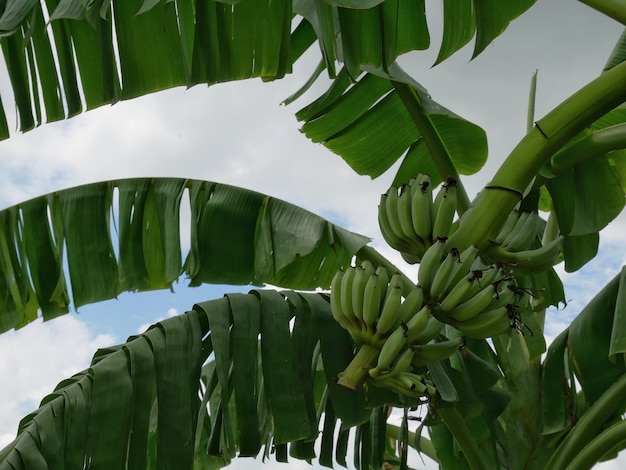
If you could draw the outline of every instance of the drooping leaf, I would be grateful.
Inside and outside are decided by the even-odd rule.
[[[328,286],[337,269],[348,264],[351,257],[367,243],[369,239],[344,230],[313,214],[286,203],[252,191],[209,182],[171,178],[153,179],[148,178],[97,183],[69,189],[40,197],[0,212],[0,248],[3,254],[0,266],[0,287],[5,292],[0,320],[2,331],[24,325],[36,318],[37,308],[41,308],[45,319],[68,312],[70,288],[75,307],[115,297],[121,292],[169,288],[185,271],[194,286],[202,282],[245,284],[270,284],[309,290]],[[181,252],[180,207],[186,196],[191,199],[192,218],[188,221],[192,237],[190,250],[185,261]],[[66,255],[70,274],[65,273],[62,262]]]
[[[543,365],[541,388],[541,402],[543,414],[543,434],[551,434],[562,430],[571,426],[572,417],[568,416],[568,411],[571,407],[571,393],[565,372],[565,356],[567,345],[568,330],[564,330],[552,343],[548,349]]]
[[[611,69],[625,60],[626,60],[626,29],[620,37],[617,42],[608,60],[603,69],[603,73]]]
[[[596,256],[598,250],[599,240],[599,233],[591,233],[584,235],[572,235],[564,238],[563,255],[565,262],[565,268],[566,272],[575,272]]]
[[[309,24],[316,37],[330,77],[334,78],[337,59],[344,64],[354,80],[365,66],[375,66],[386,70],[400,55],[410,51],[427,49],[430,44],[430,32],[423,0],[372,0],[366,1],[279,0],[250,2],[233,0],[195,1],[131,0],[123,2],[68,0],[48,0],[44,2],[9,0],[4,3],[0,23],[3,34],[2,47],[18,109],[21,130],[26,131],[44,122],[75,116],[83,110],[173,87],[222,82],[257,77],[267,80],[279,79],[291,71],[292,63],[315,42],[308,32],[303,42],[302,28],[290,28],[294,16]],[[529,8],[534,0],[525,0],[514,5],[503,2],[475,5],[467,2],[460,6],[447,1],[444,10],[444,38],[438,58],[438,63],[463,45],[477,32],[475,56],[508,26],[509,22]],[[4,110],[0,109],[0,139],[9,137]],[[43,28],[43,18],[50,18],[49,28]],[[291,47],[299,49],[292,54]]]
[[[444,18],[442,43],[435,64],[440,63],[457,51],[471,40],[475,33],[475,19],[472,2],[461,0],[444,0],[443,5],[443,12]]]
[[[621,273],[612,279],[587,305],[573,321],[567,329],[567,349],[572,361],[573,369],[587,399],[592,403],[599,398],[609,385],[626,372],[626,367],[622,356],[626,351],[626,342],[623,329],[625,312],[623,291],[626,287],[626,272],[623,268]]]
[[[193,312],[155,326],[142,336],[130,338],[126,344],[101,350],[95,355],[90,368],[60,383],[56,390],[44,399],[39,409],[22,420],[15,441],[0,454],[0,466],[18,455],[22,458],[27,454],[19,451],[28,448],[27,461],[48,468],[79,468],[88,460],[93,468],[122,468],[128,460],[140,466],[146,462],[150,444],[146,433],[153,417],[155,398],[160,405],[156,408],[159,431],[156,445],[158,450],[158,468],[178,466],[190,469],[194,454],[193,437],[199,402],[198,398],[200,365],[204,359],[201,346],[202,334],[197,313]]]
[[[623,183],[617,173],[609,155],[592,158],[548,181],[548,187],[562,232],[567,235],[584,235],[600,231],[620,213],[626,202],[624,196]]]
[[[399,96],[392,88],[391,78],[407,83],[420,97],[424,111],[428,115],[434,130],[431,136],[446,147],[458,172],[465,174],[471,174],[479,170],[486,160],[487,150],[486,137],[482,129],[460,118],[431,99],[426,90],[395,66],[388,73],[372,69],[350,88],[345,80],[333,85],[327,93],[297,113],[297,118],[303,122],[302,131],[314,141],[320,142],[339,155],[358,173],[376,178],[387,170],[399,159],[403,160],[400,171],[402,175],[414,172],[411,177],[424,170],[430,173],[429,151],[422,143],[423,136],[417,128]],[[387,137],[390,133],[394,134],[394,140]]]
[[[320,356],[312,353],[329,329],[318,329],[319,318],[332,318],[327,297],[323,294],[268,291],[254,291],[249,294],[235,294],[196,305],[193,310],[154,325],[144,333],[130,338],[124,344],[98,350],[89,368],[60,383],[53,393],[43,399],[39,408],[21,421],[16,439],[0,452],[0,468],[18,462],[38,468],[74,468],[89,460],[91,467],[179,468],[190,469],[200,462],[212,468],[222,468],[235,454],[256,456],[267,446],[283,441],[276,450],[276,459],[287,460],[288,446],[292,457],[309,459],[315,457],[316,441],[325,442],[325,450],[335,434],[335,410],[338,406],[347,419],[346,405],[336,393],[326,395],[324,413],[309,412],[314,404],[314,374],[324,389],[338,386],[318,373]],[[386,408],[365,409],[363,400],[350,405],[354,414],[360,402],[359,423],[342,420],[341,438],[337,443],[337,460],[341,462],[345,439],[351,427],[358,426],[360,459],[364,462],[382,462],[385,438]],[[334,341],[344,341],[351,351],[352,339],[348,336],[335,336]],[[318,421],[325,415],[329,424],[320,429]],[[311,353],[309,361],[295,362]],[[307,423],[309,415],[315,422]]]

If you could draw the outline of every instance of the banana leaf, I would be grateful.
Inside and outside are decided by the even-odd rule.
[[[275,455],[278,460],[287,459],[287,447],[291,456],[308,459],[315,457],[315,442],[341,446],[333,438],[336,419],[341,421],[342,432],[348,433],[352,427],[359,437],[356,444],[362,468],[369,468],[367,462],[382,462],[385,445],[386,408],[368,409],[364,393],[356,395],[339,387],[329,372],[318,374],[321,364],[347,364],[352,358],[352,338],[332,319],[327,295],[289,291],[256,290],[246,294],[234,294],[195,305],[193,310],[158,323],[141,335],[130,337],[126,343],[99,350],[95,355],[89,368],[61,382],[52,393],[43,399],[39,408],[21,421],[16,439],[0,452],[0,468],[12,466],[46,465],[50,468],[84,468],[84,462],[89,462],[89,468],[192,468],[201,461],[215,469],[225,465],[235,456]],[[322,428],[318,425],[323,418],[329,421]]]
[[[447,149],[452,164],[458,173],[474,175],[484,164],[487,157],[487,142],[485,133],[481,128],[461,118],[433,100],[425,89],[406,75],[395,63],[388,73],[372,69],[352,85],[346,69],[342,70],[326,93],[296,113],[297,119],[303,122],[301,131],[314,142],[320,142],[336,154],[340,155],[355,172],[375,178],[383,174],[400,159],[401,163],[393,183],[400,186],[420,172],[430,174],[433,186],[439,183],[448,175],[440,176],[429,146],[426,142],[428,138],[434,139]],[[392,79],[405,83],[419,96],[424,112],[432,124],[432,130],[418,129],[414,123],[401,98],[393,86]]]
[[[546,186],[549,192],[561,232],[564,236],[564,250],[565,268],[567,272],[575,272],[596,256],[599,238],[599,232],[621,213],[626,203],[624,193],[626,186],[626,109],[620,106],[599,119],[573,139],[553,156],[548,166],[542,170],[542,174],[549,178]],[[620,64],[624,59],[625,34],[618,41],[604,69],[605,72]]]
[[[303,209],[259,193],[213,182],[170,178],[147,178],[103,182],[76,187],[36,198],[0,212],[0,288],[1,292],[0,331],[23,326],[35,319],[39,308],[45,320],[67,313],[72,299],[74,307],[112,298],[123,292],[170,288],[184,273],[192,286],[207,283],[273,285],[299,289],[327,288],[337,268],[348,265],[353,255],[369,242],[367,238],[347,231]],[[181,238],[181,207],[187,203],[192,211],[190,217],[182,219],[185,233],[191,233],[191,245]]]
[[[41,124],[74,116],[85,110],[173,87],[215,83],[257,77],[267,80],[280,78],[291,72],[293,61],[316,42],[314,36],[303,34],[303,28],[290,28],[293,17],[312,26],[330,76],[334,77],[335,59],[343,62],[355,80],[364,65],[386,68],[405,52],[428,48],[430,40],[424,1],[392,0],[369,2],[324,2],[320,0],[285,0],[232,2],[183,0],[172,1],[152,0],[97,1],[67,0],[26,1],[11,0],[4,2],[0,19],[1,45],[10,79],[21,131],[27,131]],[[476,37],[475,57],[504,30],[511,21],[532,6],[535,0],[525,0],[512,6],[506,1],[494,0],[484,7],[479,3],[457,15],[457,8],[446,5],[444,13],[444,38],[438,62],[462,47],[475,33]],[[5,111],[0,102],[0,138],[9,138],[9,133]]]
[[[544,434],[559,445],[545,468],[561,468],[576,459],[596,462],[599,458],[612,459],[623,446],[624,437],[623,426],[623,415],[626,405],[624,398],[626,380],[624,327],[626,268],[622,268],[621,272],[616,276],[599,292],[551,345],[546,356],[542,384],[542,405],[544,412]],[[602,447],[609,445],[605,437],[612,434],[623,443],[619,445],[610,444],[610,448]],[[599,451],[602,455],[593,454]]]

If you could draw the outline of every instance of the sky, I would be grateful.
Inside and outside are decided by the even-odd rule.
[[[322,80],[300,100],[286,107],[279,104],[307,79],[317,60],[316,54],[308,54],[296,64],[293,74],[272,84],[256,80],[167,91],[97,109],[67,121],[45,125],[23,135],[17,134],[0,144],[0,207],[5,207],[48,192],[90,182],[127,177],[174,176],[222,182],[255,190],[295,203],[353,231],[372,237],[374,246],[400,266],[405,266],[400,257],[382,243],[375,213],[379,195],[389,187],[393,171],[375,180],[355,174],[340,158],[301,134],[294,113],[325,91],[328,81]],[[482,55],[470,62],[471,46],[432,69],[437,53],[440,3],[429,0],[426,7],[433,30],[432,50],[403,55],[399,63],[443,105],[487,130],[490,158],[482,172],[463,181],[471,198],[487,183],[503,159],[525,133],[528,92],[532,73],[538,69],[537,119],[598,74],[624,27],[578,3],[565,0],[541,0],[490,45]],[[95,349],[122,342],[148,325],[191,308],[194,303],[222,296],[226,292],[249,290],[231,286],[187,287],[184,278],[175,287],[176,293],[160,292],[121,295],[118,299],[88,306],[45,324],[39,322],[0,336],[0,447],[12,440],[20,418],[37,407],[39,401],[62,379],[87,367]],[[545,331],[549,339],[556,336],[604,284],[617,274],[626,261],[622,243],[626,220],[623,214],[601,234],[601,249],[598,257],[577,273],[567,275],[558,267],[566,285],[567,308],[550,311]],[[0,91],[6,109],[11,109],[6,74],[1,68]],[[257,468],[248,461],[234,468]],[[618,468],[615,461],[597,468]]]

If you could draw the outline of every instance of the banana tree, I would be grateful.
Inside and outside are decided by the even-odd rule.
[[[600,232],[624,207],[625,36],[621,38],[601,75],[535,123],[531,115],[528,131],[484,190],[471,200],[460,176],[477,172],[487,157],[485,132],[439,104],[395,63],[401,53],[430,46],[424,1],[387,1],[145,2],[6,1],[0,20],[3,47],[22,131],[102,105],[172,87],[259,77],[269,81],[283,77],[306,50],[318,47],[322,60],[305,89],[324,71],[334,80],[326,93],[296,113],[305,134],[342,157],[356,172],[378,178],[401,160],[391,189],[380,198],[379,218],[384,239],[411,264],[420,264],[414,280],[368,245],[370,241],[292,205],[258,193],[212,182],[167,178],[112,181],[54,192],[1,211],[1,329],[24,327],[40,314],[47,320],[68,312],[71,301],[76,306],[111,298],[122,292],[167,288],[184,273],[192,283],[271,284],[281,289],[259,289],[193,305],[186,314],[163,322],[117,346],[98,351],[88,369],[60,383],[35,412],[22,419],[17,438],[0,453],[0,468],[218,468],[240,455],[313,460],[317,455],[322,466],[345,465],[352,436],[355,467],[408,466],[407,448],[414,447],[447,468],[587,468],[624,448],[624,437],[624,273],[619,273],[546,350],[543,332],[546,307],[566,301],[553,265],[563,260],[567,271],[576,271],[596,255]],[[445,2],[440,63],[475,37],[475,56],[534,2]],[[185,199],[191,208],[191,247],[183,262],[179,226],[180,206]],[[626,9],[612,2],[584,2],[623,23]],[[387,421],[392,408],[402,410],[402,424],[396,428]],[[421,425],[410,432],[408,421],[418,413]]]

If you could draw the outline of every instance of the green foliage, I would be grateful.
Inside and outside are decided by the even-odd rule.
[[[624,36],[619,41],[601,75],[538,121],[510,154],[487,187],[472,201],[466,193],[461,176],[479,172],[487,158],[486,132],[440,105],[395,63],[398,55],[431,46],[424,1],[405,0],[343,1],[108,1],[57,0],[3,2],[0,42],[14,94],[21,132],[109,103],[175,87],[252,78],[280,79],[307,49],[320,49],[321,62],[303,93],[325,67],[333,82],[323,95],[297,113],[305,135],[341,156],[358,173],[378,178],[394,166],[394,195],[419,173],[428,173],[430,183],[455,187],[453,199],[428,202],[433,211],[449,208],[445,237],[428,241],[417,281],[425,286],[423,306],[433,327],[424,343],[411,343],[410,317],[393,326],[400,349],[411,358],[430,347],[431,358],[402,365],[413,379],[423,376],[423,382],[404,383],[406,394],[367,377],[390,334],[356,331],[376,327],[376,311],[349,333],[333,318],[327,293],[259,290],[198,304],[190,312],[158,324],[124,344],[97,352],[88,369],[60,383],[39,409],[22,420],[17,439],[0,453],[0,468],[121,468],[219,468],[238,456],[275,455],[276,460],[314,459],[317,448],[322,465],[345,465],[352,436],[354,467],[365,469],[389,463],[407,468],[408,447],[418,448],[447,468],[563,468],[570,463],[583,466],[614,455],[624,446],[625,272],[611,281],[547,349],[543,332],[546,308],[565,302],[563,287],[552,265],[563,260],[567,271],[576,271],[597,254],[600,233],[624,208],[626,138]],[[0,211],[0,331],[23,326],[42,314],[46,320],[67,312],[71,292],[75,306],[115,297],[119,292],[169,288],[184,272],[191,283],[269,284],[303,290],[327,289],[338,270],[366,261],[392,275],[400,270],[367,245],[368,240],[290,204],[248,190],[210,182],[169,178],[110,181],[64,190]],[[443,2],[443,39],[436,63],[445,60],[475,37],[474,58],[535,1]],[[472,314],[473,328],[441,307],[451,283],[438,271],[444,264],[451,274],[468,251],[474,256],[454,284],[460,285],[459,304]],[[189,201],[191,245],[183,261],[179,225],[181,202]],[[406,294],[416,287],[408,277],[397,275],[393,291]],[[482,333],[482,312],[496,312],[493,333]],[[352,391],[339,385],[355,368],[362,379]],[[391,408],[403,409],[400,427],[386,422]],[[407,425],[414,409],[424,421],[413,433]],[[0,138],[9,137],[4,109],[0,114]],[[410,239],[412,224],[403,219],[396,224]],[[552,212],[545,221],[536,212],[539,207]],[[500,295],[516,299],[500,306]],[[359,351],[372,352],[362,364]],[[466,304],[482,291],[481,302]],[[609,11],[597,0],[593,7]]]

